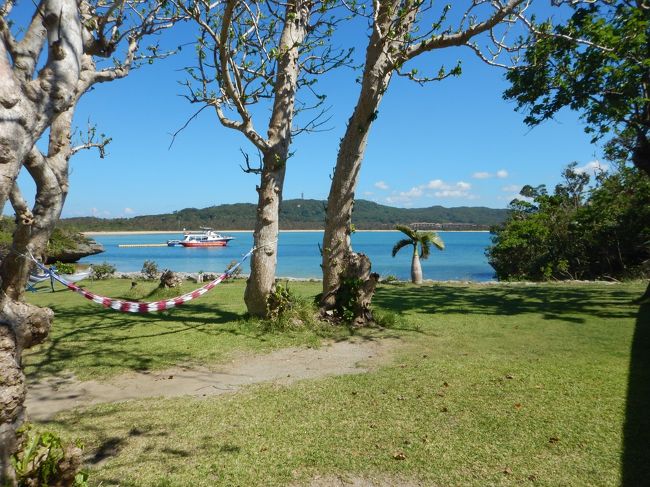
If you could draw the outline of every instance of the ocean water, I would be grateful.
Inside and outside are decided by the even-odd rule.
[[[205,248],[165,247],[119,248],[120,244],[164,243],[169,239],[182,238],[181,233],[129,235],[98,235],[92,237],[105,247],[104,253],[82,259],[81,262],[89,264],[107,262],[116,266],[118,271],[127,272],[140,271],[145,260],[154,260],[160,269],[169,269],[181,272],[203,272],[220,273],[232,260],[239,260],[253,245],[252,232],[223,232],[236,238],[225,247]],[[494,273],[485,256],[485,249],[490,243],[489,232],[438,232],[447,246],[443,252],[433,248],[429,259],[421,261],[425,279],[487,281],[494,279]],[[282,277],[309,278],[321,279],[319,244],[322,240],[322,232],[281,232],[279,238],[278,263],[277,276]],[[403,248],[395,258],[391,257],[392,246],[404,235],[396,231],[376,232],[357,231],[352,237],[353,248],[357,251],[366,253],[371,259],[373,270],[382,276],[393,275],[402,280],[410,279],[411,248]],[[245,274],[251,270],[247,262],[243,268]]]

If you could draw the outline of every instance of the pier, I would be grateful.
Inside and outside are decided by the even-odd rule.
[[[132,248],[151,247],[165,247],[168,245],[165,243],[152,243],[150,244],[119,244],[118,247],[121,248]]]

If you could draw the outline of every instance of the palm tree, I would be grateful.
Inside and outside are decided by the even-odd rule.
[[[423,276],[420,262],[420,258],[427,259],[430,254],[430,249],[432,244],[440,250],[444,249],[444,243],[440,237],[434,232],[420,232],[404,225],[396,225],[396,229],[404,233],[408,237],[397,242],[392,250],[392,256],[394,257],[400,249],[409,245],[413,245],[413,254],[411,268],[411,278],[413,283],[418,284],[422,283]],[[418,253],[418,243],[420,247],[420,253]]]

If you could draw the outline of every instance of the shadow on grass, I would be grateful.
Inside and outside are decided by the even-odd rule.
[[[545,286],[541,287],[525,286],[473,287],[439,285],[415,287],[411,286],[384,288],[379,289],[373,301],[376,305],[399,314],[414,312],[425,314],[472,314],[509,316],[528,313],[541,314],[544,319],[555,319],[577,324],[585,323],[588,316],[604,318],[629,318],[634,316],[634,311],[629,305],[634,295],[624,291],[617,291],[595,287],[582,287],[578,288]]]
[[[622,465],[622,485],[626,487],[650,486],[650,302],[641,305],[638,313],[631,351],[626,412]]]
[[[245,316],[220,309],[216,306],[193,303],[170,311],[144,314],[128,314],[86,305],[55,309],[54,332],[42,347],[40,353],[29,360],[30,376],[36,378],[64,371],[71,360],[86,356],[92,357],[93,364],[106,367],[118,366],[140,371],[148,370],[154,362],[167,361],[176,362],[191,358],[190,350],[183,351],[176,347],[160,347],[154,350],[143,350],[136,343],[141,340],[169,335],[181,337],[191,332],[198,340],[227,335],[237,335],[261,341],[265,340],[264,336],[251,327],[239,326]]]

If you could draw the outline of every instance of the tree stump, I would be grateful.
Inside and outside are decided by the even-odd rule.
[[[160,278],[160,283],[159,288],[174,288],[179,287],[182,283],[182,279],[174,272],[170,270],[164,270]]]
[[[332,321],[344,321],[355,327],[373,326],[374,320],[371,308],[371,303],[380,275],[371,272],[371,263],[369,257],[362,253],[348,252],[343,257],[343,270],[341,274],[340,285],[335,292],[335,306],[333,310],[321,309],[321,316],[325,319]]]

